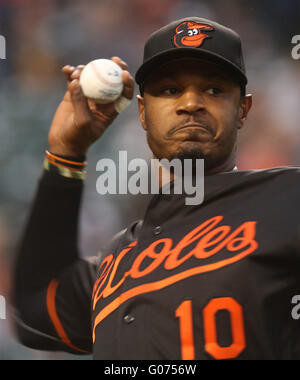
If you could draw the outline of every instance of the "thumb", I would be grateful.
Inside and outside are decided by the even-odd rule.
[[[91,122],[91,113],[89,107],[87,98],[85,97],[83,93],[78,79],[76,79],[71,82],[68,85],[71,98],[71,101],[73,105],[74,111],[74,118],[76,121],[76,125],[80,127],[85,126]]]

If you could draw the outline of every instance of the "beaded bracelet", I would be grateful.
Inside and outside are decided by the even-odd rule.
[[[68,159],[54,155],[48,151],[46,151],[46,156],[44,162],[44,169],[50,172],[53,172],[67,178],[71,178],[75,179],[84,180],[86,177],[86,173],[85,169],[87,162],[72,161]]]

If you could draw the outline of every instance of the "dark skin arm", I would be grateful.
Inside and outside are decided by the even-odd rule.
[[[52,172],[44,171],[17,254],[14,277],[14,301],[16,312],[16,330],[20,341],[31,348],[47,350],[66,350],[73,353],[75,351],[62,337],[49,312],[48,301],[49,284],[59,284],[57,290],[59,296],[55,296],[55,304],[60,321],[70,341],[81,350],[91,351],[90,301],[98,263],[80,259],[78,244],[78,224],[83,186],[82,181],[75,179],[69,179]],[[113,104],[99,105],[85,98],[79,84],[79,78],[84,66],[65,66],[62,70],[68,80],[68,89],[55,114],[49,134],[49,150],[55,154],[77,158],[86,156],[88,149],[105,131],[118,115]],[[134,82],[127,69],[127,65],[119,58],[113,58],[114,62],[120,65],[123,70],[124,90],[122,95],[130,100],[133,96]]]

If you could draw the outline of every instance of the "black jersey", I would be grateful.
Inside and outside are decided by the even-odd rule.
[[[196,206],[185,205],[185,195],[158,194],[153,196],[142,219],[133,223],[114,237],[98,256],[89,260],[80,259],[77,249],[77,227],[82,186],[81,182],[45,173],[41,181],[17,260],[15,286],[16,324],[20,340],[30,347],[47,350],[63,350],[74,353],[93,353],[95,359],[168,359],[207,360],[216,359],[300,359],[300,323],[292,318],[292,297],[300,293],[300,206],[300,169],[284,167],[266,170],[229,172],[205,177],[205,198],[203,204]]]

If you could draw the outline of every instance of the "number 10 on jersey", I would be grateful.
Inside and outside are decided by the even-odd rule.
[[[216,298],[211,300],[203,310],[204,341],[205,351],[218,360],[232,359],[237,358],[246,347],[245,331],[244,326],[243,310],[240,304],[232,298]],[[182,360],[195,360],[195,334],[193,324],[193,304],[191,300],[188,300],[181,303],[177,309],[175,314],[179,321]],[[228,311],[230,317],[232,336],[232,344],[227,347],[223,347],[218,344],[216,317],[216,313],[222,310]]]

